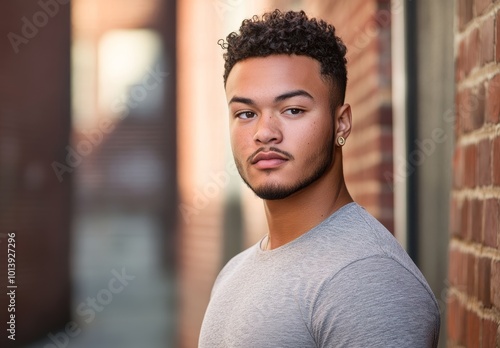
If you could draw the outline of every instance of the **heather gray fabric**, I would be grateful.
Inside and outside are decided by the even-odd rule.
[[[245,347],[253,348],[364,347],[437,347],[440,317],[437,303],[424,277],[395,239],[381,224],[356,203],[350,203],[333,214],[319,225],[288,244],[270,251],[262,251],[258,244],[237,255],[226,265],[217,278],[204,319],[200,336],[199,347],[204,348]]]

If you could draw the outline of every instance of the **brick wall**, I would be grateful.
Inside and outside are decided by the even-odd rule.
[[[178,149],[179,229],[180,235],[178,249],[179,294],[178,347],[192,348],[197,346],[199,332],[213,282],[222,265],[224,185],[220,186],[211,174],[224,172],[224,140],[227,133],[227,114],[222,79],[222,55],[216,40],[222,37],[222,30],[216,31],[222,24],[215,7],[220,2],[188,0],[178,2],[177,67],[177,127]],[[227,5],[222,0],[220,6]]]
[[[500,46],[500,1],[459,0],[457,4],[457,28],[455,36],[456,70],[456,111],[453,191],[451,196],[449,273],[448,310],[448,347],[500,347],[499,325],[500,321],[500,120]]]
[[[348,83],[345,103],[351,104],[353,115],[353,130],[344,147],[344,169],[346,181],[353,198],[384,224],[390,231],[394,232],[393,193],[384,173],[393,173],[392,137],[391,64],[390,32],[391,10],[389,2],[377,0],[363,1],[349,1],[323,2],[325,1],[304,2],[304,9],[314,15],[319,16],[336,26],[337,35],[341,37],[348,48]]]

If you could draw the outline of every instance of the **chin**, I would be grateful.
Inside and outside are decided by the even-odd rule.
[[[254,193],[260,198],[264,200],[279,200],[284,199],[288,197],[295,192],[293,192],[288,191],[284,190],[254,190]]]
[[[301,185],[297,185],[287,186],[281,184],[273,183],[271,184],[265,184],[258,187],[255,187],[247,184],[252,191],[260,198],[266,200],[277,200],[284,199],[290,196],[296,192],[302,189]]]

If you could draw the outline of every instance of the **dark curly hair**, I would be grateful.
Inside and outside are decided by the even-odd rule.
[[[346,60],[345,55],[347,50],[341,39],[335,35],[335,27],[323,21],[312,18],[308,18],[304,11],[297,12],[291,11],[282,13],[279,9],[263,14],[261,18],[254,16],[243,21],[238,33],[232,32],[226,38],[226,42],[219,40],[221,47],[227,50],[223,56],[225,61],[224,82],[224,87],[230,72],[236,63],[247,58],[256,57],[264,57],[275,54],[302,55],[311,57],[320,62],[321,69],[320,73],[329,80],[337,91],[339,99],[335,98],[337,103],[344,101],[347,78]]]

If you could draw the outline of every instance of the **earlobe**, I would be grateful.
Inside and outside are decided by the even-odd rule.
[[[352,123],[352,119],[351,108],[349,104],[344,104],[337,108],[336,121],[336,131],[335,138],[343,137],[343,144],[345,141],[348,137],[351,131]]]

